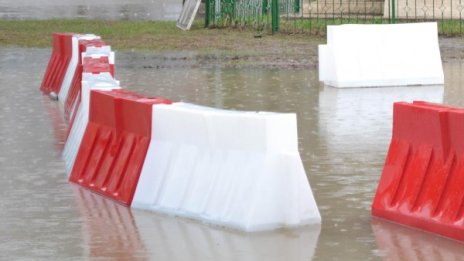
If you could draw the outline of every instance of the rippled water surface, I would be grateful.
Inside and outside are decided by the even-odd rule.
[[[322,227],[297,229],[265,233],[249,234],[228,230],[189,220],[129,209],[68,183],[60,155],[65,133],[65,126],[58,104],[41,95],[38,89],[50,54],[50,50],[36,49],[0,48],[0,247],[1,259],[64,260],[263,260],[400,260],[464,260],[463,244],[371,218],[370,207],[391,137],[392,105],[393,101],[418,99],[464,106],[464,64],[458,61],[445,63],[446,86],[351,89],[336,89],[322,86],[317,79],[317,72],[306,69],[195,69],[178,66],[156,68],[136,65],[141,54],[118,53],[116,76],[126,88],[154,96],[158,96],[221,108],[248,110],[260,110],[297,113],[301,154],[308,177],[323,218]]]
[[[64,18],[71,18],[124,20],[176,20],[182,8],[182,0],[132,0],[128,1],[120,0],[101,0],[97,1],[79,0],[0,0],[0,19],[41,19]]]

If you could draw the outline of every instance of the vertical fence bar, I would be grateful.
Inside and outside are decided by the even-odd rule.
[[[272,18],[272,32],[274,33],[279,31],[279,7],[278,0],[272,0],[271,8]]]
[[[462,2],[463,1],[459,0],[459,6],[462,8],[458,11],[460,12],[459,15],[459,30],[461,37],[462,35],[462,13],[463,11],[462,6]]]
[[[392,6],[391,14],[392,12],[391,19],[391,23],[394,24],[396,23],[396,5],[395,1],[397,0],[391,0],[391,8]]]
[[[445,11],[444,6],[444,0],[441,0],[441,7],[440,5],[441,13],[441,24],[442,34],[444,31],[444,9]]]
[[[432,19],[435,20],[435,1],[433,0],[432,3]]]
[[[296,13],[300,12],[300,0],[294,0],[294,12]]]
[[[210,18],[211,14],[210,5],[211,3],[210,2],[214,0],[206,0],[205,5],[205,28],[209,27],[210,25]]]
[[[268,11],[268,7],[269,5],[268,0],[263,0],[262,3],[262,14],[265,15],[266,15]]]

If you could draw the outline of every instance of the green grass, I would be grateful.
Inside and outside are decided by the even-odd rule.
[[[203,28],[203,20],[195,21],[190,31],[183,31],[177,28],[174,22],[152,21],[111,21],[89,20],[18,20],[10,21],[0,20],[0,45],[47,48],[51,47],[52,33],[57,32],[92,33],[99,35],[116,49],[123,50],[131,49],[148,50],[171,50],[222,51],[234,50],[240,52],[266,52],[266,46],[273,50],[280,46],[288,45],[291,49],[292,45],[307,41],[314,41],[310,35],[292,36],[281,34],[266,37],[256,38],[257,30],[242,28],[229,28],[213,29]]]
[[[189,39],[194,40],[201,35],[202,29],[198,30],[199,24],[195,24],[192,32],[186,33],[176,27],[174,22],[129,21],[106,21],[84,20],[27,20],[25,21],[0,21],[0,44],[7,45],[15,45],[25,47],[50,47],[51,36],[53,32],[93,33],[99,35],[114,46],[121,49],[135,48],[148,49],[161,49],[170,48],[175,49],[185,47],[186,43],[174,43],[173,40],[181,39],[187,37],[187,34]]]
[[[280,34],[303,34],[317,36],[324,36],[326,33],[326,29],[327,25],[349,24],[387,24],[391,21],[387,18],[373,16],[375,17],[365,17],[364,15],[354,16],[334,16],[329,15],[311,18],[303,17],[281,17],[280,22]],[[264,16],[250,16],[237,18],[233,22],[226,19],[214,21],[211,27],[230,28],[252,28],[257,31],[269,31],[271,27],[271,18]],[[439,34],[442,36],[449,36],[453,37],[460,36],[464,36],[464,20],[449,20],[443,19],[441,20],[437,20]],[[397,23],[423,22],[423,20],[404,20],[398,19]]]
[[[464,21],[456,20],[444,20],[440,22],[439,21],[438,28],[439,34],[445,36],[463,36],[464,34]]]
[[[116,21],[82,20],[16,20],[10,21],[0,20],[0,45],[9,46],[51,48],[52,32],[92,33],[99,35],[117,50],[150,50],[167,51],[190,50],[204,52],[217,52],[223,51],[229,53],[250,54],[258,56],[271,54],[275,56],[284,53],[297,55],[307,51],[307,43],[320,43],[325,41],[326,26],[330,24],[351,23],[385,23],[386,21],[382,19],[359,20],[345,19],[340,20],[306,19],[281,20],[281,33],[270,35],[267,23],[271,21],[260,16],[259,23],[254,23],[250,21],[220,28],[203,28],[203,20],[195,21],[190,31],[185,32],[177,28],[174,22],[150,21]],[[440,22],[438,28],[441,35],[450,36],[462,36],[464,33],[462,20],[445,20]]]

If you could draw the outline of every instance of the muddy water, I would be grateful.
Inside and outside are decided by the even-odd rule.
[[[1,259],[64,260],[210,260],[421,260],[464,260],[463,244],[371,218],[370,206],[380,174],[391,134],[392,101],[419,99],[464,106],[464,63],[457,61],[445,63],[446,86],[352,89],[342,90],[321,86],[317,80],[317,72],[306,69],[257,69],[191,68],[173,65],[166,68],[139,66],[132,53],[118,53],[117,78],[129,89],[153,95],[221,108],[248,110],[262,110],[297,113],[301,154],[304,165],[323,218],[323,226],[265,233],[249,234],[232,231],[189,220],[129,209],[68,183],[60,155],[65,127],[57,104],[42,96],[38,90],[43,72],[49,57],[49,50],[35,49],[0,48],[0,247]]]
[[[130,20],[176,20],[182,8],[182,0],[132,0],[128,1],[120,0],[101,0],[97,1],[79,0],[0,0],[0,19],[40,19],[69,18],[76,19],[80,18],[89,19]]]

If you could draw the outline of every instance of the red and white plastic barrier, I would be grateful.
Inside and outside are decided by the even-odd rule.
[[[72,169],[86,128],[88,123],[90,107],[90,96],[91,90],[106,90],[108,91],[116,89],[120,89],[119,85],[119,81],[113,79],[112,75],[109,73],[94,74],[90,73],[84,73],[82,77],[82,88],[80,98],[76,103],[76,108],[70,120],[68,127],[68,137],[63,152],[63,158],[65,162],[66,171],[69,175]]]
[[[109,46],[104,46],[102,39],[96,39],[94,40],[80,40],[79,43],[79,56],[78,54],[79,61],[77,65],[74,69],[74,74],[69,88],[61,90],[59,94],[59,99],[64,107],[65,117],[69,118],[73,108],[78,98],[81,87],[82,75],[84,71],[84,67],[86,67],[86,72],[96,73],[109,72],[114,76],[114,54]],[[108,58],[98,60],[98,59],[104,56]],[[86,59],[89,57],[96,60]],[[88,48],[92,52],[87,52]]]
[[[437,23],[433,22],[427,23],[389,24],[348,24],[331,26],[327,26],[327,45],[319,45],[319,79],[327,85],[340,88],[349,87],[401,86],[408,85],[444,85],[444,77],[438,41]]]
[[[266,230],[286,226],[320,223],[321,219],[298,152],[296,115],[287,113],[247,112],[228,111],[182,103],[177,103],[170,105],[153,105],[153,118],[152,139],[132,205],[134,207],[172,213],[237,228],[245,231]]]
[[[91,34],[56,33],[53,39],[53,51],[40,89],[45,93],[49,93],[54,92],[63,107],[65,114],[65,118],[68,122],[68,129],[66,143],[63,152],[67,173],[71,172],[88,120],[90,89],[103,89],[108,90],[120,88],[119,81],[114,79],[114,64],[115,56],[110,47],[103,42],[101,37]]]
[[[75,77],[78,66],[81,62],[80,59],[81,53],[79,50],[79,41],[88,40],[93,40],[97,39],[100,40],[100,37],[92,34],[88,34],[84,35],[74,34],[76,35],[71,35],[71,41],[70,44],[72,45],[67,47],[68,52],[71,51],[71,54],[67,53],[68,57],[70,54],[71,58],[68,65],[60,88],[58,92],[57,92],[59,99],[63,104],[66,99],[74,77]],[[69,40],[68,43],[69,46]]]
[[[86,73],[98,74],[103,73],[110,73],[114,79],[114,52],[111,52],[111,49],[105,47],[88,47],[86,52],[82,52],[82,60],[76,69],[76,73],[73,79],[72,85],[63,103],[65,115],[66,118],[71,118],[76,111],[76,107],[79,101],[82,82],[82,75]]]
[[[457,108],[432,103],[420,102],[409,103],[399,102],[394,104],[393,135],[383,171],[372,207],[372,215],[462,241],[464,240],[464,166],[464,108]]]
[[[114,79],[114,53],[98,36],[64,34],[59,40],[67,43],[66,49],[59,45],[54,50],[50,64],[61,63],[69,57],[69,66],[60,66],[61,79],[60,88],[46,88],[56,90],[60,101],[64,107],[69,129],[63,155],[67,172],[71,181],[123,204],[191,217],[248,231],[265,230],[288,226],[320,223],[321,219],[298,152],[295,114],[266,113],[226,111],[183,103],[172,104],[170,100],[159,98],[149,98],[135,93],[120,89],[119,82]],[[50,70],[51,75],[57,70]]]

